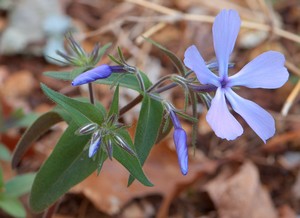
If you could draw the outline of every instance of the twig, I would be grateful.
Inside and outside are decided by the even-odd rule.
[[[215,18],[216,17],[205,15],[203,15],[184,13],[174,9],[171,9],[155,3],[143,0],[125,0],[125,1],[142,6],[143,7],[165,14],[173,16],[176,15],[177,19],[179,20],[196,21],[209,23],[213,23]],[[270,27],[272,26],[266,24],[248,21],[242,21],[241,27],[269,32],[273,32],[274,34],[283,38],[288,39],[295,42],[300,43],[300,36],[290,32],[277,27]]]
[[[138,37],[136,38],[135,42],[139,45],[144,41],[144,37],[148,38],[154,34],[155,33],[162,29],[166,26],[166,23],[165,22],[161,22],[153,26],[145,32]]]
[[[289,113],[288,112],[293,104],[300,91],[300,79],[290,94],[285,102],[283,107],[281,111],[281,113],[284,117],[285,116]]]

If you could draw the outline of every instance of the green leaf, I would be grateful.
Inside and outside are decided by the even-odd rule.
[[[119,114],[119,87],[118,84],[115,90],[112,102],[110,108],[109,112],[108,117],[114,114],[117,114],[115,115]]]
[[[68,191],[69,189],[83,180],[96,170],[97,166],[97,162],[90,158],[88,158],[88,150],[83,149],[89,140],[91,136],[78,136],[73,133],[79,128],[75,123],[71,123],[60,139],[49,157],[38,172],[32,187],[30,198],[30,207],[35,212],[40,212],[46,209],[60,197]]]
[[[27,193],[31,190],[32,184],[35,177],[35,173],[26,173],[28,174],[20,175],[16,176],[10,180],[6,182],[5,187],[5,194],[10,197],[19,197]]]
[[[86,124],[93,122],[100,124],[102,123],[104,118],[105,114],[104,110],[100,110],[99,108],[92,104],[73,99],[63,95],[49,88],[45,85],[41,83],[41,87],[45,94],[51,99],[59,105],[65,110],[67,111],[72,118],[74,122],[76,122],[79,127],[80,127]]]
[[[153,186],[153,184],[148,180],[143,171],[139,159],[135,156],[132,155],[125,151],[119,146],[115,145],[113,149],[113,154],[114,158],[120,162],[130,173],[131,175],[139,181],[146,186]],[[119,130],[118,132],[127,143],[130,147],[134,149],[134,146],[130,137],[130,136],[127,131],[123,130]]]
[[[10,152],[6,146],[4,144],[0,143],[0,160],[6,161],[10,161],[11,160],[11,156]]]
[[[160,127],[159,131],[158,132],[158,136],[156,140],[156,144],[158,143],[167,136],[173,127],[172,121],[171,123],[170,121],[170,117],[165,115],[168,112],[164,112],[164,113]]]
[[[119,65],[122,65],[122,63],[113,56],[112,55],[108,55],[108,56],[111,60],[113,62]]]
[[[96,161],[97,163],[97,176],[99,175],[105,161],[108,157],[108,156],[104,150],[105,149],[101,149],[99,155],[98,153]]]
[[[75,70],[65,72],[49,71],[42,73],[46,76],[56,79],[68,81],[72,80],[77,76],[82,73],[88,70],[91,67],[81,67],[77,68],[73,69]]]
[[[14,123],[13,126],[14,127],[27,127],[31,125],[32,125],[39,116],[38,114],[34,113],[30,113],[25,115]]]
[[[21,202],[16,198],[11,198],[4,195],[1,195],[0,198],[0,208],[8,214],[14,217],[21,218],[25,218],[26,216],[26,211]]]
[[[4,182],[3,173],[1,166],[0,167],[0,193],[1,193],[4,186]]]
[[[133,74],[126,73],[122,78],[119,78],[120,74],[114,73],[111,76],[105,79],[101,79],[94,82],[100,84],[102,84],[113,85],[115,80],[118,79],[119,79],[118,83],[121,87],[125,87],[130,89],[135,90],[139,92],[143,92],[140,87],[139,83],[135,75]],[[142,72],[140,72],[141,75],[146,89],[150,87],[152,84],[147,75]]]
[[[151,150],[156,141],[162,120],[163,116],[163,107],[161,103],[153,99],[146,95],[143,100],[138,122],[136,129],[134,143],[137,153],[142,165],[143,165]],[[133,177],[129,177],[128,186],[133,182]]]
[[[51,78],[67,81],[73,80],[71,78],[71,72],[69,71],[65,72],[51,71],[47,71],[43,73],[44,75],[49,77]]]
[[[12,168],[16,168],[20,161],[22,157],[29,148],[31,145],[33,141],[37,140],[37,139],[54,125],[63,120],[61,116],[56,112],[55,111],[51,111],[49,112],[44,114],[39,117],[25,132],[22,136],[17,145],[14,151],[13,157],[12,160]]]
[[[86,71],[91,69],[91,67],[85,66],[86,67],[82,67],[76,68],[70,72],[70,78],[72,78],[72,80],[79,75],[85,72]]]
[[[181,74],[183,76],[185,75],[187,71],[184,65],[180,59],[172,52],[158,43],[154,41],[149,38],[145,38],[144,36],[144,39],[152,44],[161,50],[164,54],[168,56],[173,63],[177,69]]]

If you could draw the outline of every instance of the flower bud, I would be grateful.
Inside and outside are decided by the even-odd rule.
[[[87,135],[92,133],[96,131],[94,130],[97,130],[98,126],[99,128],[98,124],[94,123],[90,123],[88,124],[83,126],[76,131],[75,134],[80,135]]]
[[[96,67],[81,74],[74,79],[72,83],[73,86],[76,86],[92,82],[99,79],[103,79],[108,77],[111,75],[112,71],[109,65],[103,65]]]
[[[102,136],[101,131],[97,131],[93,133],[92,138],[90,143],[89,152],[89,158],[93,157],[100,147],[101,143],[101,140]]]
[[[178,158],[178,162],[180,166],[182,174],[185,175],[188,173],[188,159],[187,140],[187,136],[185,131],[181,128],[175,128],[173,136],[173,138],[175,145],[177,153]]]
[[[182,174],[185,175],[187,174],[188,170],[188,156],[187,141],[187,137],[186,133],[182,127],[176,114],[173,110],[170,110],[169,113],[174,126],[174,131],[173,138],[175,145],[178,158],[178,162],[180,166]]]
[[[111,66],[104,64],[99,66],[85,72],[79,75],[73,80],[72,85],[75,86],[76,86],[88,83],[95,81],[99,79],[104,79],[109,77],[113,72],[117,73],[121,73],[126,72],[123,67],[124,66]]]

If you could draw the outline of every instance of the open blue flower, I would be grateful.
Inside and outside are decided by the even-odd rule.
[[[182,128],[177,116],[176,117],[176,113],[172,110],[169,111],[170,117],[174,126],[174,131],[173,138],[175,145],[178,158],[178,160],[181,170],[182,174],[185,175],[188,173],[188,154],[187,141],[187,137],[186,133],[183,128]]]
[[[254,102],[245,99],[237,95],[231,88],[235,86],[244,86],[250,88],[263,88],[272,89],[281,87],[288,79],[289,75],[287,70],[284,66],[285,58],[281,53],[274,51],[269,51],[260,55],[243,67],[239,72],[232,76],[228,77],[228,65],[230,56],[233,50],[234,46],[240,27],[240,18],[237,12],[233,10],[222,10],[217,16],[213,25],[213,35],[214,47],[218,63],[218,67],[219,77],[208,69],[201,55],[194,44],[185,51],[185,57],[184,61],[185,65],[194,71],[199,81],[203,84],[208,84],[217,87],[216,93],[211,103],[206,119],[216,134],[219,138],[224,138],[228,140],[232,140],[243,134],[243,129],[240,124],[229,111],[227,105],[228,101],[233,110],[239,114],[265,143],[267,139],[273,136],[275,132],[275,123],[273,117],[266,111]]]
[[[99,79],[103,79],[107,78],[113,73],[118,73],[127,72],[125,71],[123,66],[111,66],[104,64],[99,66],[85,72],[79,75],[72,81],[72,85],[75,86],[76,86],[88,83],[95,81]]]

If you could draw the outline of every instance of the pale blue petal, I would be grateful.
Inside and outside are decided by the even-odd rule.
[[[184,57],[184,64],[189,68],[194,71],[199,81],[203,84],[211,84],[216,86],[220,86],[220,82],[218,81],[218,77],[207,68],[206,64],[198,50],[195,45],[191,45],[185,52]]]
[[[241,22],[237,11],[233,10],[222,10],[215,19],[213,26],[213,33],[214,47],[219,65],[219,74],[221,78],[228,78],[228,68],[229,58],[233,50],[235,43],[237,37],[239,32]]]
[[[243,67],[238,73],[234,75],[229,78],[228,86],[245,86],[251,88],[269,88],[271,89],[280,87],[288,80],[289,74],[287,70],[284,66],[285,60],[284,56],[280,53],[275,51],[268,51],[258,56],[253,60]]]
[[[233,109],[235,111],[243,117],[243,118],[248,124],[264,142],[266,144],[266,140],[273,136],[275,132],[275,122],[272,116],[265,110],[255,103],[251,101],[245,99],[241,97],[234,92],[230,89],[227,90],[225,94]]]
[[[225,96],[224,94],[225,90],[221,88],[218,88],[214,98],[213,99],[211,103],[211,106],[208,112],[206,117],[207,121],[210,125],[213,130],[218,137],[227,139],[228,140],[233,140],[235,139],[243,133],[243,129],[241,125],[239,123],[229,111],[226,103]]]
[[[181,128],[175,128],[173,136],[174,141],[177,153],[178,158],[178,162],[180,166],[182,174],[185,175],[188,173],[188,155],[187,140],[187,136],[185,131]]]

